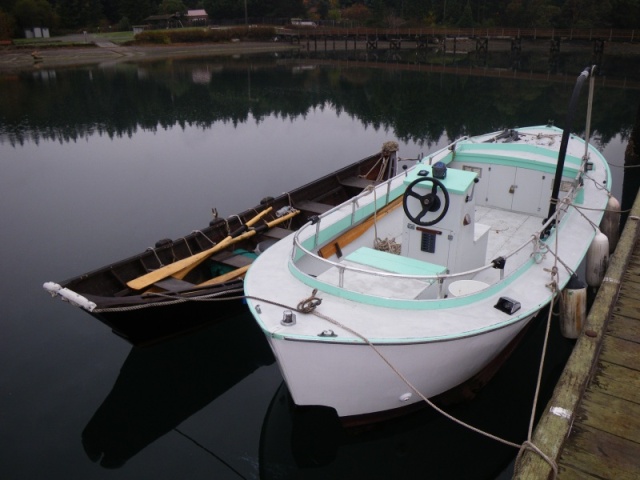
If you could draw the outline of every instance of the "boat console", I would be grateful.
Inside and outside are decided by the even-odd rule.
[[[429,263],[446,266],[451,273],[474,269],[485,264],[489,230],[489,226],[475,222],[475,186],[478,180],[476,172],[447,168],[442,165],[426,166],[422,169],[416,169],[405,178],[406,191],[403,199],[406,221],[403,227],[402,255]]]

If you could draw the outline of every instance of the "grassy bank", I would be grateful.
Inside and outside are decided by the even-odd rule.
[[[250,41],[264,41],[271,40],[275,35],[275,28],[262,26],[219,28],[191,28],[164,30],[153,30],[145,31],[136,35],[133,44],[148,44],[199,43],[205,43],[228,42],[236,39]]]

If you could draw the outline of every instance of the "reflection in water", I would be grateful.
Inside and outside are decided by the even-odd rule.
[[[419,471],[424,478],[494,479],[509,467],[517,452],[514,448],[483,437],[454,423],[427,407],[415,413],[376,425],[343,430],[338,419],[329,409],[317,408],[293,409],[284,383],[274,397],[264,420],[260,448],[260,479],[363,479],[416,478]],[[471,402],[447,407],[447,411],[461,420],[512,442],[521,443],[526,438],[537,374],[537,365],[546,328],[546,314],[542,313],[534,322],[520,345],[496,375]],[[561,337],[557,322],[552,325],[538,413],[544,408],[572,348],[572,342]]]
[[[82,433],[82,443],[89,458],[107,468],[119,468],[140,451],[210,403],[260,367],[274,363],[272,354],[261,332],[248,312],[243,313],[222,323],[188,336],[147,348],[132,348],[111,391],[91,419]]]
[[[445,134],[452,140],[460,136],[500,129],[506,125],[523,125],[555,119],[559,125],[563,120],[573,80],[591,60],[590,54],[562,56],[562,72],[549,74],[546,58],[524,53],[518,58],[518,66],[526,73],[517,77],[506,73],[514,61],[510,52],[493,52],[483,56],[477,54],[417,57],[416,51],[402,50],[395,52],[305,52],[240,58],[178,59],[116,65],[109,69],[94,67],[26,72],[16,77],[0,77],[3,95],[0,99],[0,141],[15,145],[44,138],[68,143],[97,133],[108,137],[132,135],[139,129],[155,131],[177,125],[207,128],[220,121],[235,124],[254,120],[258,123],[270,116],[293,119],[302,118],[312,110],[329,106],[356,118],[366,126],[393,130],[398,139],[426,144],[436,142]],[[606,67],[603,71],[620,75],[604,79],[595,100],[592,128],[596,131],[596,141],[605,144],[617,133],[627,138],[634,107],[640,95],[640,85],[627,80],[617,57],[605,56],[602,60]],[[577,118],[576,125],[585,123]]]

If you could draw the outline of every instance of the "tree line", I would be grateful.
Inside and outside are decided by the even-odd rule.
[[[164,60],[143,65],[146,75],[139,75],[139,68],[93,69],[90,77],[84,69],[63,69],[56,71],[55,83],[51,83],[45,73],[41,76],[28,72],[19,74],[20,82],[5,82],[0,100],[0,144],[18,145],[47,139],[62,142],[73,142],[97,134],[113,137],[131,136],[140,130],[156,132],[175,127],[193,126],[207,130],[219,122],[234,124],[252,122],[258,124],[271,117],[294,120],[305,118],[312,111],[330,107],[357,120],[367,127],[392,132],[396,139],[430,145],[446,133],[450,140],[466,135],[474,135],[511,126],[556,120],[562,126],[573,85],[562,75],[549,81],[514,78],[429,73],[429,69],[406,71],[393,68],[368,68],[366,63],[298,71],[282,62],[283,57],[264,56],[230,62],[223,58]],[[640,90],[602,85],[594,99],[592,127],[594,141],[604,147],[616,134],[628,139],[640,98]],[[579,134],[585,122],[587,95],[582,95],[576,112],[575,133]],[[193,75],[204,72],[211,76],[196,82]],[[297,59],[295,52],[288,52],[288,58]],[[579,72],[578,68],[569,67],[569,71]]]
[[[145,18],[158,14],[184,14],[189,9],[205,9],[213,24],[245,21],[283,23],[293,17],[304,18],[328,25],[339,25],[343,23],[381,27],[414,27],[438,25],[468,27],[490,27],[495,26],[529,28],[611,28],[632,29],[640,26],[640,0],[246,0],[0,0],[0,38],[18,37],[24,28],[46,27],[55,32],[116,28],[125,31],[131,26],[143,23]]]

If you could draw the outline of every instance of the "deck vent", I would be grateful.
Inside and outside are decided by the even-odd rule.
[[[521,308],[521,304],[517,301],[508,297],[500,297],[497,303],[494,307],[499,310],[510,315],[514,314],[516,312]]]

